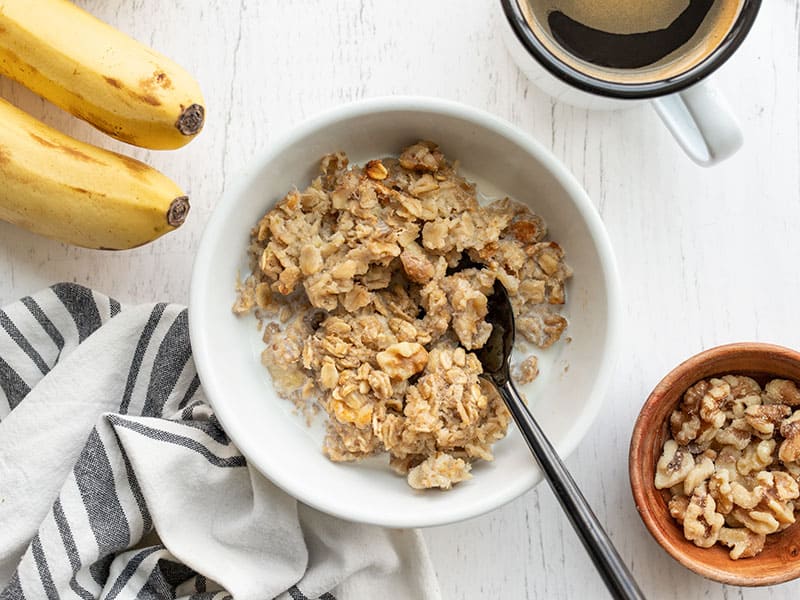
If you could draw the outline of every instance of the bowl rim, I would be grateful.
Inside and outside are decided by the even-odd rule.
[[[656,525],[660,520],[647,498],[644,490],[654,485],[652,481],[644,481],[642,453],[648,439],[648,415],[654,411],[665,394],[686,374],[729,352],[779,355],[784,359],[800,364],[800,352],[784,346],[763,342],[736,342],[708,348],[683,361],[665,375],[653,389],[641,409],[633,428],[629,450],[629,480],[636,510],[648,531],[663,550],[684,567],[708,579],[729,585],[748,587],[758,587],[784,583],[800,577],[800,562],[795,563],[793,570],[789,562],[785,571],[778,574],[758,577],[738,575],[733,569],[737,562],[731,561],[731,570],[719,569],[691,560],[684,550],[684,544],[676,545],[663,535]],[[681,540],[687,544],[692,544],[687,540]]]
[[[535,139],[499,117],[479,109],[450,100],[421,96],[383,96],[355,101],[324,110],[294,126],[270,143],[241,169],[233,185],[211,212],[202,235],[193,266],[189,297],[189,331],[196,368],[207,397],[224,429],[252,466],[291,496],[320,511],[351,521],[396,528],[439,526],[475,517],[500,507],[523,494],[541,481],[542,475],[532,462],[531,476],[515,478],[502,492],[486,494],[481,501],[463,505],[455,504],[446,516],[432,518],[424,514],[394,514],[376,509],[367,513],[360,507],[336,504],[334,498],[323,498],[297,479],[270,472],[269,466],[253,458],[258,456],[257,441],[238,434],[235,412],[230,404],[214,400],[225,396],[223,379],[217,375],[202,318],[192,318],[193,314],[208,312],[204,291],[213,277],[206,266],[212,258],[211,242],[219,237],[228,218],[255,177],[272,161],[303,138],[340,121],[388,112],[414,112],[460,119],[509,139],[537,160],[554,178],[570,198],[586,225],[597,251],[607,295],[607,331],[602,348],[602,358],[585,408],[556,448],[563,458],[571,454],[585,436],[598,415],[608,389],[620,348],[622,311],[620,285],[615,256],[608,234],[597,210],[576,178],[554,155]]]

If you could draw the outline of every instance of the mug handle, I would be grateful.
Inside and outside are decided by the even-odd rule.
[[[704,81],[676,94],[654,99],[652,103],[658,115],[690,158],[700,165],[707,167],[714,165],[733,155],[743,144],[743,135],[738,121],[725,98],[713,85]]]

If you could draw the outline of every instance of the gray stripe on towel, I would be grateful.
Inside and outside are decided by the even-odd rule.
[[[0,326],[7,332],[9,336],[17,345],[32,361],[43,375],[47,374],[50,368],[38,352],[37,352],[4,311],[0,310]]]
[[[188,311],[185,309],[180,312],[171,325],[162,340],[152,366],[150,383],[147,392],[142,416],[161,416],[165,404],[184,368],[192,354],[188,331]]]
[[[113,554],[128,547],[130,540],[130,528],[115,489],[114,474],[103,444],[95,428],[90,435],[84,448],[74,468],[74,475],[89,519],[89,523],[98,546],[100,559],[89,568],[92,575],[99,584],[104,584],[110,562],[106,562],[103,557],[107,556],[113,559]]]
[[[133,356],[119,412],[126,415],[129,406],[131,398],[143,359],[153,333],[166,307],[164,303],[155,304],[148,321],[144,327]]]
[[[71,315],[77,327],[80,343],[101,326],[102,322],[97,305],[91,290],[85,287],[72,283],[58,283],[51,288]]]
[[[40,307],[34,299],[29,296],[21,299],[21,301],[44,330],[51,338],[59,351],[63,349],[65,343],[62,334]]]
[[[14,410],[30,391],[30,388],[13,368],[0,356],[0,385],[7,398],[11,410]]]
[[[126,471],[127,480],[132,494],[137,504],[142,516],[143,524],[143,535],[149,532],[153,526],[152,519],[139,483],[129,458],[119,439],[116,431],[114,431],[118,446]]]
[[[214,414],[211,414],[207,421],[188,419],[184,417],[183,420],[175,421],[183,425],[202,431],[216,442],[222,445],[230,445],[230,440]]]
[[[148,556],[157,551],[164,549],[164,546],[159,545],[146,548],[134,555],[127,563],[115,581],[108,594],[104,600],[112,600],[116,598],[137,570],[144,559]]]
[[[161,569],[161,565],[157,563],[153,568],[147,580],[137,594],[137,600],[162,600],[166,598],[175,598],[174,588],[164,577]]]
[[[31,552],[37,568],[42,586],[47,596],[48,600],[59,600],[59,595],[54,584],[52,577],[41,543],[38,533],[31,540]]]
[[[15,572],[7,586],[0,594],[0,600],[26,600],[22,590],[18,576],[18,572]]]
[[[80,558],[70,527],[59,498],[57,498],[53,505],[53,515],[63,542],[73,573],[77,572],[81,565]]]
[[[99,585],[104,586],[109,577],[110,568],[115,558],[115,554],[112,552],[102,556],[101,556],[93,563],[89,567],[89,571],[92,577]]]
[[[291,587],[288,591],[289,595],[291,596],[293,600],[311,600],[306,596],[298,589],[296,585]]]
[[[94,595],[80,585],[77,580],[77,573],[81,566],[80,556],[73,537],[70,527],[59,498],[57,498],[53,505],[53,515],[69,560],[73,574],[69,583],[71,589],[84,600],[94,600]]]
[[[195,374],[184,395],[178,406],[181,409],[185,407],[192,398],[199,387],[200,383],[199,376]]]
[[[126,428],[151,439],[176,445],[192,450],[202,455],[212,464],[216,466],[229,468],[241,467],[246,465],[246,461],[242,454],[224,458],[213,454],[209,449],[199,442],[191,438],[175,434],[162,430],[151,428],[140,423],[126,420],[114,415],[109,414],[104,417],[114,425]]]

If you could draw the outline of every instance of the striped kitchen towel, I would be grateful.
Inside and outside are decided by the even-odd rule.
[[[75,284],[60,284],[0,310],[0,600],[102,598],[285,599],[439,598],[438,586],[419,531],[388,530],[344,522],[301,505],[253,470],[224,433],[204,397],[192,359],[186,308],[163,304],[124,307],[114,300]]]

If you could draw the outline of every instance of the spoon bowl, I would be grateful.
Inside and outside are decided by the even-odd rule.
[[[498,389],[507,384],[510,380],[509,360],[512,352],[515,339],[515,324],[512,306],[506,287],[497,279],[494,285],[493,293],[488,299],[487,310],[488,308],[487,320],[492,326],[492,331],[485,345],[475,352],[482,365],[484,378],[489,379]]]

